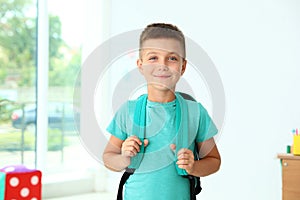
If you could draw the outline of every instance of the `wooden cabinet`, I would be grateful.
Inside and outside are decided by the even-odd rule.
[[[281,160],[282,170],[282,200],[300,200],[300,156],[295,156],[292,154],[278,154],[278,158]]]

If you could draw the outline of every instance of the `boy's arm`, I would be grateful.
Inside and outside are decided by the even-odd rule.
[[[136,155],[140,150],[141,141],[135,136],[128,137],[126,140],[122,140],[112,135],[104,151],[103,156],[103,161],[105,166],[109,169],[115,171],[121,171],[123,170],[130,165],[130,158]],[[147,139],[145,140],[145,147],[148,143]]]
[[[127,167],[130,163],[130,157],[123,156],[121,153],[121,148],[124,141],[114,136],[111,136],[108,143],[107,144],[103,154],[103,161],[105,166],[109,169],[113,171],[121,171]]]
[[[199,155],[201,159],[202,160],[194,160],[193,152],[188,149],[183,149],[178,152],[178,161],[177,163],[180,168],[186,169],[187,173],[191,175],[199,177],[207,176],[216,172],[219,170],[221,162],[221,158],[218,150],[214,140],[215,139],[211,138],[203,142],[198,143]]]
[[[200,177],[206,176],[214,173],[218,171],[220,167],[221,163],[221,159],[216,143],[215,145],[214,137],[203,142],[198,143],[199,155],[201,159],[202,160],[199,160],[195,161],[192,172],[192,175]]]

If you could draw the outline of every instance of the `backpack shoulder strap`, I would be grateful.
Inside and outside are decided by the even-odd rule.
[[[122,176],[119,184],[118,192],[117,196],[117,200],[123,200],[123,189],[124,185],[129,177],[131,175],[135,172],[134,171],[130,172],[125,171]]]
[[[147,95],[141,95],[137,100],[134,113],[134,117],[132,130],[135,135],[143,142],[145,138],[145,134],[146,116],[146,111]],[[140,146],[140,152],[135,156],[131,158],[131,163],[129,167],[128,165],[128,168],[135,169],[139,168],[139,166],[143,158],[144,154],[144,144],[143,144],[141,145]]]
[[[193,175],[189,175],[185,176],[182,176],[189,179],[190,185],[190,199],[192,200],[196,200],[196,195],[198,195],[201,191],[202,189],[201,184],[200,177],[192,176]],[[185,93],[179,92],[180,95],[186,100],[197,101],[190,95]],[[195,157],[195,160],[200,160],[198,145],[196,141],[195,142],[195,149],[194,153]]]

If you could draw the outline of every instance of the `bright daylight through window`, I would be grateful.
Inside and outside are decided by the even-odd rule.
[[[43,134],[36,131],[37,113],[37,97],[36,93],[37,83],[37,1],[33,0],[9,1],[0,0],[0,74],[0,168],[9,165],[23,164],[32,167],[36,165],[36,134]],[[49,62],[48,81],[48,133],[46,133],[48,138],[48,143],[46,159],[46,167],[47,171],[55,171],[67,168],[73,166],[82,158],[88,157],[86,152],[80,143],[74,121],[74,117],[79,117],[79,113],[74,112],[73,105],[73,89],[81,64],[82,31],[83,19],[82,12],[75,12],[82,8],[83,1],[69,1],[48,0],[49,22]],[[64,12],[64,9],[70,6],[77,8],[73,11]]]

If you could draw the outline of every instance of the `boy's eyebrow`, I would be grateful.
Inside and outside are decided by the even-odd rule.
[[[158,54],[158,52],[152,51],[151,52],[147,52],[146,55],[146,56],[152,54]],[[179,57],[179,54],[175,52],[168,52],[169,55],[172,54],[178,55]]]
[[[153,54],[157,54],[157,52],[147,52],[146,55]]]

